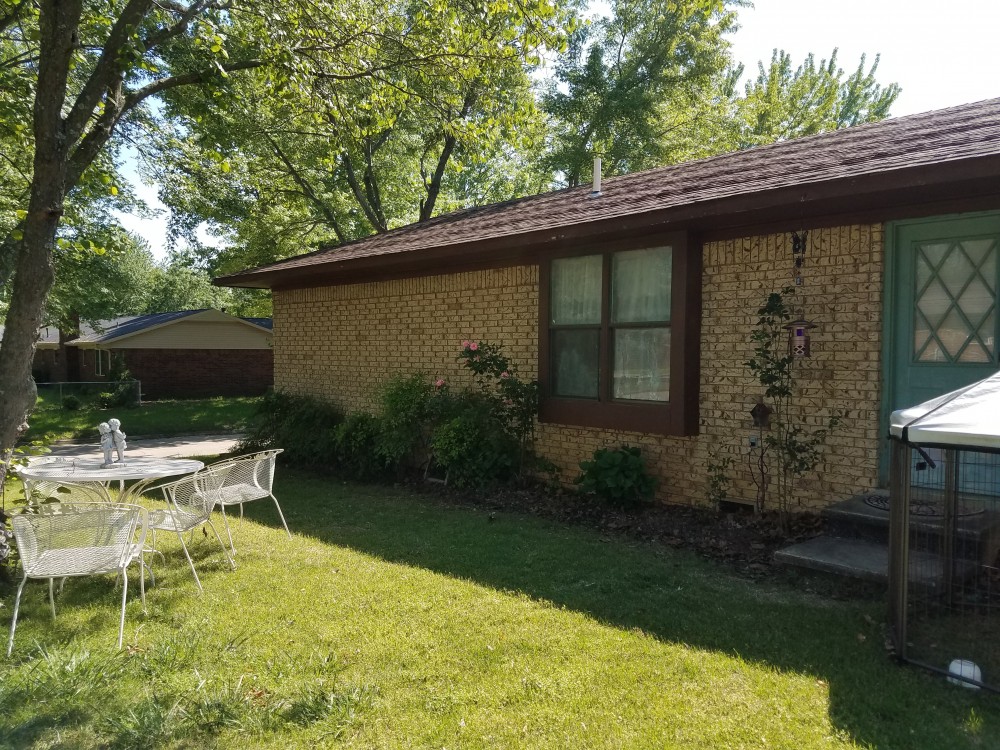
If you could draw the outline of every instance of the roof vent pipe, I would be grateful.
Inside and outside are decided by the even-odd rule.
[[[602,163],[601,156],[594,156],[593,173],[593,181],[592,190],[590,194],[592,198],[601,196],[601,175]]]

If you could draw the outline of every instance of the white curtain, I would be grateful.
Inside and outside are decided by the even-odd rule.
[[[552,325],[600,325],[601,321],[602,272],[603,260],[601,254],[554,260],[552,264],[551,321]]]
[[[672,266],[672,249],[668,247],[658,247],[615,253],[612,262],[612,323],[670,322]]]

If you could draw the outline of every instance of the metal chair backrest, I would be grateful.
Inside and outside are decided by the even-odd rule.
[[[212,465],[211,469],[229,467],[224,483],[224,487],[231,487],[239,485],[245,485],[258,488],[264,491],[265,496],[272,493],[277,455],[281,453],[284,449],[272,449],[260,452],[223,460]]]
[[[114,505],[103,503],[61,503],[60,512],[17,514],[12,519],[12,528],[25,574],[29,577],[52,577],[86,575],[123,569],[134,555],[135,545],[143,545],[146,528],[146,509],[135,505]]]
[[[161,485],[171,504],[185,513],[200,519],[207,519],[219,500],[219,495],[228,471],[228,467],[217,468],[213,466],[199,471],[175,481]]]

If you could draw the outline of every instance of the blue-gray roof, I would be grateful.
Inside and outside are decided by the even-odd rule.
[[[144,330],[151,327],[174,321],[197,313],[204,312],[204,309],[199,309],[141,315],[132,317],[120,318],[109,321],[99,321],[99,327],[104,330],[98,330],[75,339],[73,343],[100,343],[109,341]]]
[[[202,309],[157,313],[134,316],[130,316],[99,322],[97,327],[100,329],[82,335],[70,342],[74,344],[87,343],[104,343],[154,327],[170,323],[200,313],[206,312],[207,308]],[[270,318],[239,318],[259,327],[271,330],[272,322]]]

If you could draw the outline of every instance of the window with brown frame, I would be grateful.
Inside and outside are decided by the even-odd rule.
[[[540,417],[543,421],[678,435],[693,434],[697,428],[698,331],[700,316],[700,255],[688,252],[687,237],[676,234],[638,245],[619,244],[569,256],[551,258],[541,265],[541,318],[539,368],[544,394]]]

